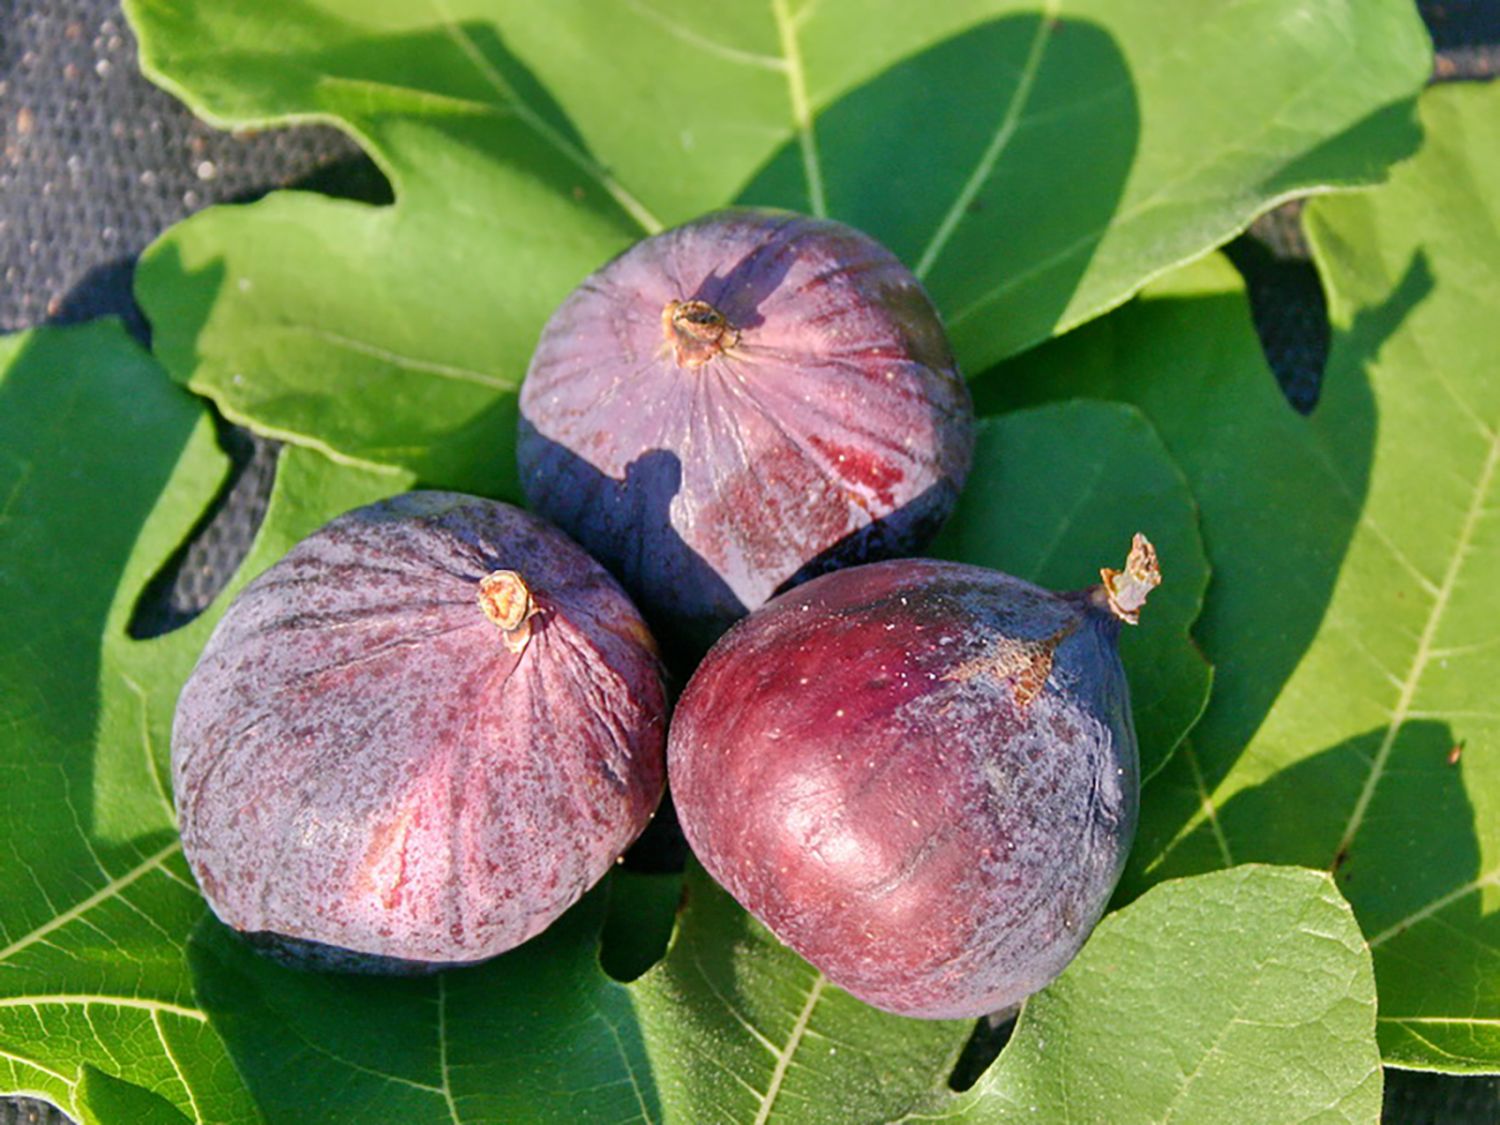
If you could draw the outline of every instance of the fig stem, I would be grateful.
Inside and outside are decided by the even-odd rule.
[[[525,648],[531,634],[530,620],[537,613],[538,608],[526,583],[517,572],[509,570],[496,570],[480,580],[478,588],[478,603],[488,619],[500,629],[507,649],[518,654]]]
[[[673,351],[676,362],[681,367],[692,369],[701,366],[738,343],[739,333],[718,310],[705,301],[695,299],[682,301],[669,301],[664,308],[662,316],[664,334]]]
[[[1101,568],[1102,590],[1107,607],[1119,620],[1132,625],[1138,624],[1140,610],[1145,604],[1150,593],[1162,580],[1155,548],[1142,533],[1135,533],[1123,571]]]

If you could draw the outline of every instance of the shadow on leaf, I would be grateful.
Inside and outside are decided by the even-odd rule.
[[[960,361],[1014,351],[1060,321],[1099,242],[1109,228],[1136,155],[1140,124],[1134,83],[1121,48],[1106,28],[1085,20],[1025,14],[991,20],[917,54],[841,96],[816,115],[814,125],[828,213],[875,236],[918,272],[950,324]],[[740,194],[739,202],[812,210],[814,200],[799,141],[794,138],[775,154]],[[997,289],[987,289],[996,259],[1008,264]],[[1059,144],[1061,121],[1070,135],[1087,138],[1087,143]]]
[[[381,978],[308,972],[284,967],[260,955],[209,915],[192,935],[188,956],[198,999],[268,1119],[314,1121],[426,1120],[456,1105],[464,1120],[526,1121],[661,1119],[661,1109],[640,1031],[624,990],[599,972],[598,937],[606,909],[608,887],[599,887],[533,941],[482,965],[423,978]]]

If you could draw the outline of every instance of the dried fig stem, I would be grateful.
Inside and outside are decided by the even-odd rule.
[[[479,581],[478,601],[486,616],[501,630],[504,642],[509,650],[519,654],[525,647],[531,635],[530,619],[536,614],[538,608],[525,581],[516,572],[508,570],[496,570]]]
[[[1142,533],[1136,533],[1123,570],[1118,571],[1107,568],[1101,570],[1103,596],[1110,611],[1123,622],[1134,625],[1138,623],[1140,610],[1150,593],[1162,580],[1155,549]]]
[[[736,345],[740,334],[717,309],[703,300],[669,301],[662,313],[664,335],[671,345],[678,365],[690,369],[700,367],[711,359]]]

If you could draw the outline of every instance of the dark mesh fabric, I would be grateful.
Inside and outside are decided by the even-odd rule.
[[[148,330],[129,294],[134,264],[141,250],[170,224],[212,203],[248,200],[279,187],[298,186],[376,202],[389,201],[389,188],[375,167],[345,136],[330,128],[308,127],[245,135],[226,135],[198,122],[175,100],[148,84],[136,70],[135,45],[115,0],[0,0],[0,332],[116,314],[144,341]],[[1228,248],[1231,259],[1247,279],[1253,315],[1273,369],[1292,402],[1304,411],[1314,406],[1330,339],[1323,299],[1299,233],[1295,203],[1262,218]],[[144,594],[131,628],[139,636],[155,635],[180,626],[207,605],[241,559],[262,516],[274,467],[275,444],[223,424],[220,436],[235,465],[231,481],[186,546]],[[1455,1078],[1390,1070],[1387,1077],[1386,1121],[1399,1123],[1500,1122],[1500,1078]],[[1427,0],[1419,5],[1439,47],[1438,80],[1487,78],[1500,71],[1500,0]],[[0,1125],[56,1125],[68,1119],[38,1101],[0,1097]],[[981,1043],[969,1068],[976,1070],[999,1045]]]
[[[135,259],[169,225],[210,204],[251,199],[291,185],[380,203],[391,199],[385,179],[353,142],[331,127],[311,127],[234,135],[218,131],[194,119],[179,102],[146,81],[137,70],[135,43],[115,0],[0,0],[0,296],[0,333],[43,323],[73,323],[107,315],[120,316],[143,343],[149,331],[130,294]],[[209,518],[143,600],[131,630],[139,636],[155,635],[179,626],[207,605],[247,549],[262,514],[274,466],[274,443],[228,426],[221,427],[236,475]]]

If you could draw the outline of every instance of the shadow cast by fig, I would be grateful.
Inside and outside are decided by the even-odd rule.
[[[813,119],[819,182],[828,213],[876,237],[918,274],[947,320],[961,363],[1018,349],[1041,336],[1061,319],[1121,200],[1136,155],[1140,125],[1135,85],[1125,56],[1109,30],[1088,20],[1027,13],[986,20],[912,55],[830,101]],[[737,202],[815,211],[817,204],[802,138],[791,138],[742,189]],[[981,311],[965,321],[965,309],[990,306],[988,291],[998,283],[1004,288],[1004,315]],[[1058,119],[1066,119],[1068,136],[1087,138],[1087,143],[1058,144]]]

